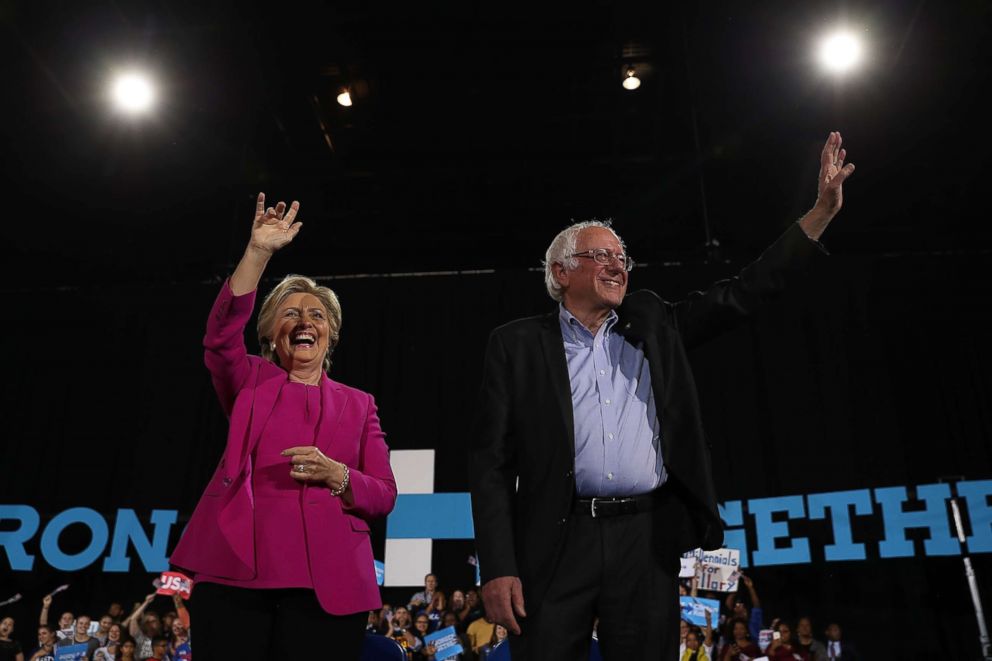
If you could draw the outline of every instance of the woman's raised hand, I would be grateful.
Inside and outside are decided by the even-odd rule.
[[[294,222],[300,206],[297,201],[292,202],[287,211],[286,204],[280,200],[275,207],[265,207],[265,193],[259,193],[256,205],[256,211],[253,223],[250,246],[256,249],[270,254],[280,249],[292,241],[301,229],[302,223],[298,221]]]

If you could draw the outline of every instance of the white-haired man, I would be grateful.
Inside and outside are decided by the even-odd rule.
[[[620,237],[605,223],[578,223],[559,234],[548,249],[545,262],[547,290],[560,305],[552,314],[513,321],[490,334],[471,449],[472,502],[485,605],[489,618],[509,629],[513,660],[588,659],[592,624],[598,616],[598,640],[605,659],[673,659],[679,645],[678,555],[695,547],[720,548],[723,534],[697,396],[685,350],[729,329],[782,289],[824,253],[816,241],[842,206],[842,183],[852,172],[838,133],[831,133],[822,151],[816,205],[739,275],[673,304],[646,290],[626,295],[632,262]]]

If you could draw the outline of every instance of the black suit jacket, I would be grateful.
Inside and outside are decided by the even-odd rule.
[[[486,352],[480,398],[471,438],[470,467],[474,524],[483,582],[502,576],[520,576],[529,610],[539,604],[551,576],[575,495],[573,414],[566,360],[557,309],[550,314],[517,320],[492,331]],[[642,348],[650,366],[653,392],[661,424],[662,456],[666,466],[671,497],[655,512],[665,533],[656,539],[657,552],[671,559],[674,571],[679,553],[699,547],[713,549],[722,546],[723,532],[711,470],[709,447],[702,428],[698,398],[686,350],[734,326],[783,289],[787,282],[825,252],[794,223],[760,258],[743,269],[737,277],[719,282],[674,304],[645,289],[628,295],[617,311],[619,319],[615,327],[631,343]]]

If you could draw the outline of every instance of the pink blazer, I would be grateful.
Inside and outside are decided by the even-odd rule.
[[[285,370],[259,357],[248,355],[244,341],[244,329],[253,311],[255,292],[235,298],[226,282],[211,309],[204,340],[206,364],[230,424],[225,451],[169,561],[189,571],[245,581],[255,576],[255,525],[264,534],[266,521],[257,519],[253,507],[251,456],[287,375]],[[330,380],[325,374],[320,385],[322,398],[320,435],[315,444],[328,456],[349,466],[354,505],[348,508],[324,486],[306,486],[303,501],[307,550],[317,599],[327,612],[340,615],[380,608],[381,602],[374,569],[368,520],[388,515],[396,501],[396,487],[372,395]]]

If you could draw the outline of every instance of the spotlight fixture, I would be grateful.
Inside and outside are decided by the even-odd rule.
[[[845,31],[839,31],[826,37],[821,41],[819,49],[819,59],[821,64],[827,71],[838,74],[848,72],[858,65],[862,58],[863,47],[861,41],[852,33]]]
[[[622,82],[622,86],[627,90],[635,90],[640,86],[641,82],[637,76],[634,67],[628,67],[625,72],[625,76]]]
[[[342,106],[347,107],[351,107],[353,103],[349,90],[345,89],[340,93],[338,94],[336,99],[338,103]]]
[[[112,87],[112,97],[116,107],[125,113],[135,115],[143,113],[150,109],[155,99],[155,91],[147,76],[137,72],[129,72],[119,75],[115,80]]]

